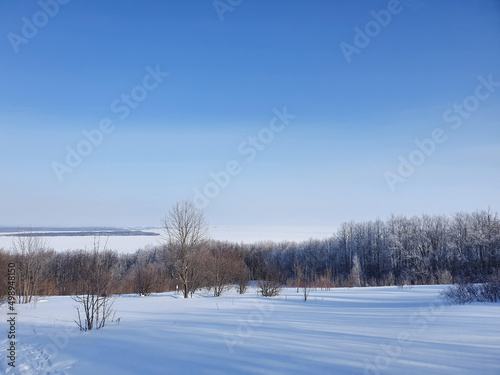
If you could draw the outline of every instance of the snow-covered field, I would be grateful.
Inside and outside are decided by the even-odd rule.
[[[391,287],[338,289],[312,291],[306,303],[293,289],[285,289],[280,297],[263,299],[252,287],[244,296],[231,291],[218,299],[201,293],[186,301],[173,293],[141,297],[129,295],[115,298],[116,316],[121,318],[119,324],[113,323],[101,330],[82,333],[76,329],[74,303],[69,297],[52,297],[39,301],[36,305],[18,306],[18,331],[16,371],[6,372],[10,374],[293,374],[500,374],[500,304],[476,304],[464,306],[443,305],[437,296],[444,286],[423,286],[406,289]],[[1,370],[7,369],[6,307],[1,307]]]
[[[291,241],[301,241],[313,238],[321,239],[332,236],[336,227],[322,226],[236,226],[223,225],[221,226],[211,226],[209,232],[211,238],[236,242],[243,242],[248,243],[267,240],[280,241],[286,240]],[[107,248],[123,253],[132,253],[141,248],[158,245],[162,240],[161,236],[110,236],[108,239]],[[93,245],[93,236],[59,236],[57,237],[44,237],[47,241],[50,247],[57,251],[64,251],[70,249],[91,249]],[[5,236],[0,234],[0,248],[10,249],[14,237]],[[149,229],[148,227],[147,231],[162,234],[162,230],[159,228]]]

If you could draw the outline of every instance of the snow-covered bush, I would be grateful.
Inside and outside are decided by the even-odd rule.
[[[442,298],[449,303],[462,304],[469,304],[473,302],[481,302],[486,303],[491,302],[493,303],[500,302],[500,279],[496,278],[485,282],[479,283],[468,282],[462,281],[450,287],[441,293]]]
[[[272,297],[277,296],[280,294],[283,287],[281,282],[280,281],[272,280],[260,280],[258,286],[259,284],[259,289],[262,296],[265,297]]]

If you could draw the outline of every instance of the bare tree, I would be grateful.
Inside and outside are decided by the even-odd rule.
[[[152,292],[155,285],[156,285],[157,279],[156,269],[154,265],[149,263],[139,263],[133,272],[134,292],[141,296],[149,296]]]
[[[303,291],[303,297],[304,301],[307,301],[310,291],[309,285],[308,282],[305,282],[303,285],[302,289]]]
[[[361,269],[359,261],[357,254],[355,254],[353,258],[353,265],[351,271],[349,275],[349,282],[350,286],[356,287],[360,287],[361,285]]]
[[[211,242],[205,258],[205,264],[207,275],[207,282],[210,287],[213,287],[214,297],[219,297],[222,293],[230,288],[231,283],[241,280],[243,283],[243,279],[248,272],[245,270],[246,266],[237,251],[234,244],[227,242],[218,242]]]
[[[296,292],[299,293],[299,288],[301,287],[305,269],[306,267],[302,265],[296,260],[293,267],[294,274],[295,278],[296,286]]]
[[[112,318],[113,312],[112,307],[114,302],[110,293],[110,289],[112,284],[112,278],[110,266],[107,262],[106,245],[104,247],[104,252],[100,253],[100,237],[94,237],[93,251],[87,252],[79,267],[81,277],[79,282],[77,294],[71,298],[77,303],[77,320],[75,321],[81,330],[84,331],[103,328],[108,320]]]
[[[249,270],[244,260],[240,258],[238,262],[235,264],[235,268],[236,278],[238,286],[237,287],[238,291],[240,294],[244,294],[246,292],[249,281],[250,280],[249,275]]]
[[[135,255],[136,259],[135,267],[132,267],[131,276],[134,293],[136,293],[140,296],[149,296],[155,288],[158,288],[158,280],[160,279],[160,275],[158,265],[153,262],[155,253],[151,251],[143,250],[138,250]]]
[[[301,279],[303,280],[302,284],[302,288],[303,296],[304,301],[307,301],[310,291],[310,276],[308,273],[308,268],[309,267],[305,266],[302,268],[301,275]]]
[[[44,273],[44,269],[47,264],[46,254],[48,247],[48,243],[35,233],[25,232],[16,237],[13,243],[14,260],[17,267],[17,281],[16,286],[18,297],[18,303],[31,303],[34,296],[40,293],[41,289],[42,277]]]
[[[173,269],[173,276],[181,283],[183,291],[184,298],[188,298],[188,293],[193,290],[191,283],[195,281],[197,269],[195,269],[196,261],[196,254],[206,242],[208,235],[208,227],[202,211],[198,209],[192,202],[184,201],[175,204],[168,213],[163,221],[166,243]]]
[[[196,290],[200,289],[209,285],[209,280],[208,263],[207,259],[209,256],[208,251],[205,247],[201,247],[199,250],[194,252],[191,257],[190,266],[187,274],[190,281],[189,286],[189,293],[191,298],[196,291]]]

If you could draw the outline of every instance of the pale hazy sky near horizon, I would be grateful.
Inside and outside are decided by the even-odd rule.
[[[0,225],[27,226],[156,226],[174,201],[194,198],[194,188],[214,196],[204,209],[210,224],[287,225],[339,225],[342,221],[385,218],[390,214],[450,213],[489,208],[497,212],[500,206],[500,2],[495,0],[432,1],[428,0],[381,1],[284,1],[244,0],[232,7],[227,1],[61,1],[1,1],[0,5],[0,175]],[[235,173],[216,195],[210,174],[225,170],[229,161]],[[435,137],[423,154],[414,142]],[[285,108],[290,117],[284,125],[273,118]],[[93,132],[95,145],[89,144],[83,132]],[[401,167],[401,158],[417,166]],[[101,122],[107,133],[96,134]],[[82,152],[78,160],[67,153]],[[261,134],[257,144],[248,138]]]

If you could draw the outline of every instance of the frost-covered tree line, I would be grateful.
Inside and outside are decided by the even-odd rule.
[[[500,220],[497,214],[489,211],[460,212],[450,216],[425,215],[410,217],[392,215],[386,220],[343,223],[330,238],[300,242],[262,242],[246,244],[215,241],[204,237],[183,245],[174,237],[166,238],[164,245],[139,250],[132,254],[123,254],[103,248],[98,254],[82,250],[58,252],[49,249],[46,244],[27,235],[19,237],[12,249],[0,251],[0,266],[7,270],[7,263],[13,261],[17,267],[18,298],[20,302],[29,302],[34,295],[75,295],[81,293],[82,287],[88,284],[90,270],[98,267],[100,277],[106,281],[105,290],[99,290],[101,294],[137,293],[143,295],[158,292],[177,290],[186,297],[203,288],[218,297],[231,285],[236,285],[243,293],[249,280],[258,280],[271,289],[280,285],[299,287],[375,286],[380,285],[445,284],[465,278],[475,280],[500,276]],[[2,296],[6,294],[6,278],[2,278],[0,286]]]
[[[348,222],[342,224],[331,238],[322,241],[312,240],[297,244],[290,243],[268,244],[264,251],[272,262],[279,264],[286,279],[294,279],[293,265],[297,263],[307,267],[310,271],[308,277],[315,282],[323,280],[327,282],[332,281],[334,285],[354,286],[361,285],[427,284],[448,283],[454,278],[475,278],[499,273],[500,267],[500,221],[497,215],[489,211],[480,211],[472,213],[458,213],[450,217],[425,215],[408,218],[404,216],[391,216],[386,221]],[[261,246],[253,252],[263,251]]]

